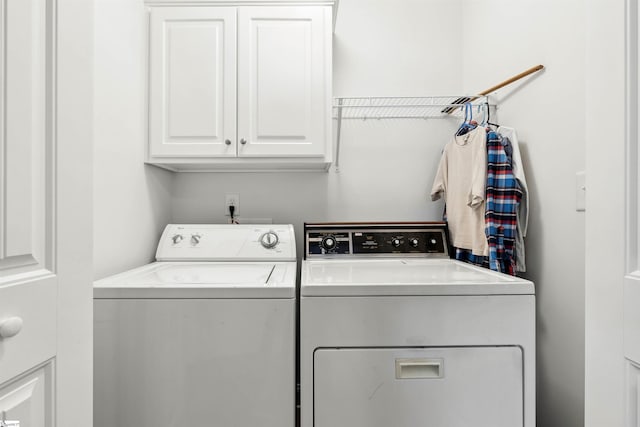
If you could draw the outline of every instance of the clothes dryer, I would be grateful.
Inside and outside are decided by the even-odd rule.
[[[535,427],[535,294],[532,282],[450,259],[445,223],[305,223],[305,258],[302,264],[300,311],[301,427],[414,427],[419,425],[457,427]]]
[[[157,262],[97,281],[94,286],[94,423],[95,427],[128,426],[250,426],[293,427],[295,422],[296,251],[293,227],[289,225],[167,225],[158,245]]]

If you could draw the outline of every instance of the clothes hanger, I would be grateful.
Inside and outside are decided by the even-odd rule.
[[[482,112],[482,119],[478,125],[479,126],[484,128],[488,131],[489,131],[488,118],[487,109],[487,105],[485,104],[482,104],[478,105],[478,117]]]
[[[489,131],[489,127],[493,126],[496,131],[500,126],[500,125],[496,123],[492,123],[491,120],[490,115],[491,117],[490,104],[486,103],[482,105],[486,106],[485,107],[486,117],[486,126]]]
[[[473,120],[472,107],[471,102],[464,103],[464,120],[456,132],[455,136],[460,136],[464,135],[477,127],[477,121]]]

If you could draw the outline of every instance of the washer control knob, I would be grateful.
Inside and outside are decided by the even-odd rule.
[[[202,236],[198,234],[194,234],[192,235],[191,236],[191,243],[192,245],[196,245],[200,243],[201,237]]]
[[[334,235],[327,235],[322,239],[321,244],[322,249],[326,251],[330,251],[336,248],[337,244],[337,241]]]
[[[277,234],[273,231],[268,231],[260,236],[260,242],[263,247],[269,249],[274,248],[279,242],[279,238]]]
[[[410,245],[415,248],[417,248],[419,245],[419,239],[417,238],[411,238],[409,241]]]
[[[183,239],[184,238],[183,236],[179,234],[174,234],[176,235],[173,235],[171,239],[172,239],[174,245],[180,243]]]
[[[433,238],[431,238],[429,242],[432,245],[436,245],[437,243],[437,239]]]
[[[392,246],[394,246],[396,248],[400,247],[401,243],[402,243],[400,239],[396,237],[397,238],[392,238],[391,242]]]

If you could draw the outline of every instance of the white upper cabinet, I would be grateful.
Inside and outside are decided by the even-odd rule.
[[[149,127],[148,162],[175,171],[288,170],[327,169],[332,160],[331,121],[331,67],[332,7],[324,5],[309,5],[283,6],[281,1],[279,6],[150,6],[149,75]]]

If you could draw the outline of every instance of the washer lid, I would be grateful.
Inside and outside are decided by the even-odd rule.
[[[337,260],[308,260],[303,262],[301,292],[301,296],[365,296],[372,295],[387,296],[410,295],[490,295],[535,294],[534,284],[530,281],[481,268],[457,261],[446,259],[395,259]]]
[[[283,262],[279,263],[269,262],[156,262],[146,266],[100,280],[94,283],[94,298],[295,298],[295,262]]]

